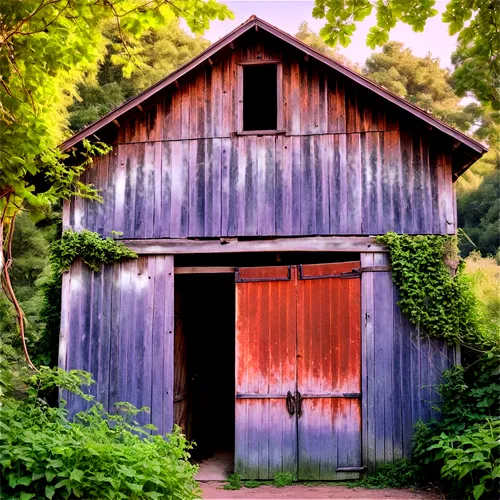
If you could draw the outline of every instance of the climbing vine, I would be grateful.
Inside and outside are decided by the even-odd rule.
[[[51,366],[57,366],[58,339],[60,327],[60,321],[62,282],[62,274],[69,269],[71,265],[78,257],[93,270],[99,271],[100,265],[119,261],[126,258],[137,258],[137,254],[119,242],[109,237],[104,239],[97,233],[86,230],[79,232],[68,230],[62,233],[61,239],[52,242],[49,258],[52,265],[52,274],[42,288],[43,294],[43,303],[40,315],[45,324],[45,328],[36,348],[35,356],[38,361]]]
[[[464,264],[458,256],[456,236],[421,235],[417,236],[400,235],[390,232],[376,239],[389,248],[393,279],[400,292],[399,307],[412,323],[419,326],[422,332],[430,336],[445,338],[448,342],[459,342],[463,344],[486,346],[494,342],[484,327],[475,294],[470,286],[470,279],[464,272]]]
[[[62,235],[61,239],[53,243],[50,252],[49,259],[57,272],[63,272],[67,271],[76,258],[80,257],[84,263],[88,265],[93,271],[99,271],[100,265],[115,262],[127,258],[137,258],[137,254],[118,241],[109,237],[103,238],[97,233],[86,230],[79,232],[75,232],[71,230],[66,230]]]

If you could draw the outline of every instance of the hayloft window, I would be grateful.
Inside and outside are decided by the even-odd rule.
[[[277,132],[280,127],[281,118],[280,113],[281,108],[280,104],[281,94],[280,86],[281,82],[281,64],[276,62],[260,61],[256,63],[242,63],[239,72],[240,81],[239,86],[241,108],[240,106],[239,132],[247,133],[256,132]]]

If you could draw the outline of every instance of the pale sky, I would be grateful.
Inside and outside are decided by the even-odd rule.
[[[217,21],[212,22],[210,29],[203,35],[213,43],[234,29],[246,20],[253,14],[274,25],[293,36],[298,30],[299,24],[305,20],[313,31],[318,32],[323,25],[323,20],[314,19],[311,14],[314,5],[314,1],[298,0],[233,0],[227,1],[219,0],[228,6],[235,14],[235,20]],[[441,20],[441,13],[428,20],[424,33],[414,33],[408,25],[400,24],[390,32],[390,40],[400,41],[412,49],[413,53],[418,56],[424,56],[429,52],[435,57],[440,57],[441,66],[451,67],[450,57],[455,47],[456,41],[456,36],[448,36],[447,27]],[[366,45],[366,36],[369,28],[375,24],[375,15],[373,14],[359,25],[355,32],[350,46],[346,49],[339,47],[339,51],[353,61],[363,64],[372,51]],[[436,9],[443,13],[448,0],[437,0]]]

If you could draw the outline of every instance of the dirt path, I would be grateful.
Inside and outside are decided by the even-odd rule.
[[[400,489],[379,489],[349,488],[342,486],[319,485],[315,486],[296,485],[280,488],[269,486],[263,486],[251,489],[243,487],[240,491],[227,491],[223,489],[224,482],[215,481],[199,482],[203,493],[203,499],[221,499],[225,500],[246,498],[250,499],[271,500],[306,500],[310,499],[321,500],[335,499],[340,500],[348,499],[357,500],[385,499],[414,500],[442,500],[442,496],[432,491]]]

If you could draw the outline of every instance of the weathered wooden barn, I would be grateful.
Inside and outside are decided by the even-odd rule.
[[[299,479],[339,479],[359,477],[360,471],[410,454],[413,424],[432,417],[441,375],[459,355],[455,348],[435,339],[423,339],[401,314],[385,248],[373,238],[388,231],[412,234],[453,234],[457,228],[453,182],[486,151],[482,145],[260,19],[253,17],[186,65],[66,141],[64,148],[78,147],[83,138],[98,138],[114,146],[111,154],[98,158],[82,179],[101,189],[103,204],[76,198],[64,204],[63,228],[89,229],[105,236],[116,230],[140,258],[106,266],[96,273],[78,261],[64,277],[59,366],[90,371],[98,382],[90,390],[107,409],[120,400],[152,408],[141,420],[155,425],[164,434],[177,422],[198,445],[198,453],[204,457],[223,451],[234,455],[234,469],[245,478],[271,479],[277,471],[291,472]],[[70,397],[69,408],[73,413],[84,406],[84,402]]]

